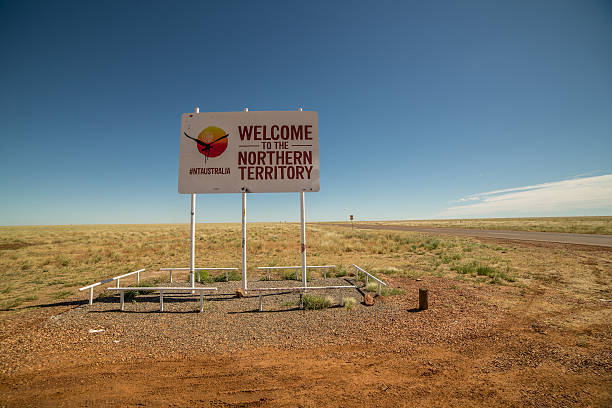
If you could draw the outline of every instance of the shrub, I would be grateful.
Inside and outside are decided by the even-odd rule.
[[[197,281],[200,283],[211,283],[215,282],[215,278],[211,277],[208,271],[200,271],[199,276],[200,279]],[[223,274],[223,280],[225,280],[225,276]]]
[[[335,272],[335,276],[338,277],[343,277],[348,275],[348,271],[346,269],[343,265],[339,265]]]
[[[232,271],[228,271],[228,280],[231,281],[240,281],[242,278],[241,272],[234,270],[230,270]]]
[[[304,309],[309,310],[319,310],[326,309],[332,304],[332,300],[330,296],[313,295],[307,294],[303,296],[303,301]]]
[[[343,306],[348,310],[352,310],[352,309],[356,304],[357,302],[355,298],[351,297],[348,297],[343,299]]]
[[[283,279],[286,280],[298,280],[298,278],[296,276],[295,270],[293,269],[288,269],[290,270],[285,270],[283,273]]]
[[[377,292],[378,290],[378,283],[373,281],[372,281],[368,283],[365,288],[367,292]]]

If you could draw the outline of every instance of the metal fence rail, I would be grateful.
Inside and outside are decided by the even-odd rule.
[[[79,291],[90,289],[89,298],[89,305],[93,304],[93,288],[100,285],[112,282],[112,281],[116,281],[116,287],[118,288],[120,285],[120,279],[136,274],[137,276],[137,283],[141,282],[140,281],[140,273],[145,271],[146,269],[142,269],[114,277],[80,288],[79,287]]]
[[[177,292],[191,292],[200,291],[200,307],[199,311],[202,312],[203,310],[203,297],[204,291],[215,291],[218,289],[215,287],[125,287],[121,288],[117,287],[115,288],[107,288],[107,290],[120,292],[120,310],[123,311],[124,309],[124,299],[125,291],[159,291],[160,295],[160,312],[163,312],[163,306],[164,292],[168,293]]]
[[[303,266],[265,266],[263,267],[258,267],[258,269],[265,269],[267,273],[267,280],[270,280],[270,270],[279,269],[296,269],[296,280],[299,280],[299,271]],[[324,279],[326,279],[327,271],[328,268],[335,268],[335,265],[312,265],[305,268],[310,269],[323,269]]]
[[[370,273],[355,265],[352,266],[356,268],[356,278],[359,278],[359,274],[360,272],[364,274],[365,278],[365,284],[367,285],[369,281],[369,278],[371,278],[378,283],[378,289],[377,294],[380,295],[381,293],[381,285],[388,286],[387,283],[386,283]]]

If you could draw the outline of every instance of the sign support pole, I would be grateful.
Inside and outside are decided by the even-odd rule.
[[[191,287],[195,287],[195,276],[194,272],[195,264],[195,214],[196,196],[193,192],[191,195],[191,205],[190,228],[191,243],[190,258],[190,283]]]
[[[244,190],[242,193],[242,288],[246,295],[247,287],[247,271],[246,248],[246,193]],[[248,108],[244,108],[244,112],[248,112]]]
[[[190,283],[191,287],[195,287],[195,217],[196,197],[195,193],[191,194],[190,231],[191,244],[190,249]],[[195,107],[195,113],[199,113],[199,107]]]
[[[307,278],[306,271],[307,273],[306,262],[306,240],[305,217],[305,201],[304,192],[300,192],[301,216],[301,244],[302,266],[302,281],[303,287],[307,287]]]
[[[247,271],[246,248],[246,194],[244,191],[242,194],[242,288],[246,295],[247,287]]]
[[[306,240],[305,217],[305,198],[303,190],[300,194],[301,216],[301,244],[302,266],[302,283],[304,288],[307,287],[307,283],[306,250]],[[301,112],[302,108],[297,109]]]

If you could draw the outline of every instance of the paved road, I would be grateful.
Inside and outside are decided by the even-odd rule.
[[[354,228],[363,229],[390,230],[405,230],[438,234],[457,235],[515,240],[538,241],[597,246],[608,247],[612,247],[612,235],[579,234],[575,233],[566,233],[544,232],[491,230],[464,229],[448,228],[436,228],[405,226],[395,225],[373,224],[357,224]],[[346,224],[341,226],[347,226]]]

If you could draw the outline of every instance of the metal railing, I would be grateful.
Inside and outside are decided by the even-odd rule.
[[[359,279],[359,274],[360,272],[364,274],[365,278],[365,283],[366,287],[369,282],[369,278],[371,278],[378,283],[378,289],[377,294],[380,295],[381,293],[381,285],[388,286],[387,283],[386,283],[370,273],[355,265],[352,266],[356,268],[356,278]]]
[[[204,301],[203,297],[204,291],[215,291],[218,289],[215,287],[146,287],[125,287],[121,288],[117,287],[115,288],[107,288],[107,290],[120,292],[120,310],[124,312],[124,297],[126,291],[159,291],[160,295],[160,312],[164,312],[164,292],[181,292],[188,291],[192,292],[199,291],[200,293],[200,307],[199,311],[202,312],[203,310]]]
[[[296,280],[299,280],[299,272],[302,268],[302,266],[267,266],[265,267],[258,267],[258,269],[265,269],[267,273],[267,280],[270,280],[270,269],[296,269]],[[310,269],[323,269],[324,279],[326,279],[327,272],[328,268],[335,268],[335,265],[326,265],[314,266],[312,265],[305,268]]]
[[[213,267],[209,267],[205,268],[193,268],[197,273],[197,281],[200,282],[200,271],[204,270],[207,271],[225,271],[225,276],[227,282],[229,280],[228,271],[233,270],[238,271],[238,268],[234,268],[220,267],[217,268]],[[175,268],[160,268],[160,271],[169,271],[170,283],[173,283],[173,271],[189,271],[191,268],[180,267]]]
[[[116,281],[116,287],[119,288],[120,284],[120,279],[136,274],[137,276],[137,283],[141,282],[140,281],[140,273],[145,271],[146,269],[142,269],[114,277],[80,288],[79,287],[79,291],[90,289],[89,298],[89,305],[93,304],[93,288],[100,285],[112,282],[112,281]]]

